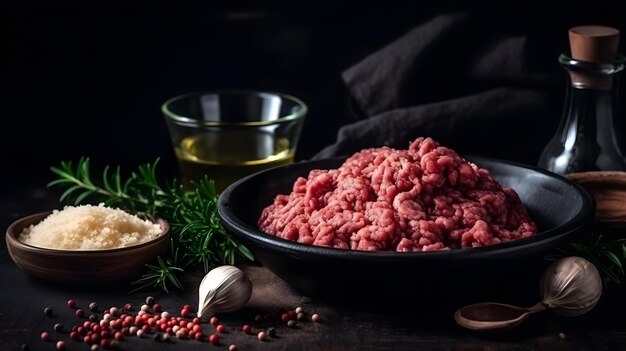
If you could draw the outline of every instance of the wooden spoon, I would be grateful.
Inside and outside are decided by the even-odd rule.
[[[526,308],[505,304],[486,302],[466,306],[459,309],[455,312],[454,317],[455,321],[460,325],[468,329],[484,331],[493,331],[504,330],[515,327],[520,324],[531,314],[545,310],[546,306],[541,302],[531,307]]]

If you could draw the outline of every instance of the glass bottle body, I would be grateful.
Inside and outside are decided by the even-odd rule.
[[[539,160],[538,165],[543,168],[561,174],[569,174],[583,172],[616,171],[626,172],[625,141],[622,121],[617,109],[617,91],[618,85],[617,76],[624,66],[622,59],[610,64],[595,64],[574,60],[562,54],[559,61],[568,72],[568,81],[565,105],[562,118],[558,129],[554,136],[544,149]]]

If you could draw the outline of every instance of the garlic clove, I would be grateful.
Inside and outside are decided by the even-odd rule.
[[[249,279],[242,270],[234,266],[226,265],[216,268],[207,273],[200,283],[199,290],[199,300],[197,317],[201,318],[211,312],[231,312],[241,309],[249,301],[252,290],[252,285]]]
[[[581,257],[573,256],[561,259],[552,264],[546,271],[542,278],[543,304],[558,313],[567,316],[576,316],[581,315],[593,309],[600,299],[602,292],[602,281],[599,273],[597,269],[593,264]]]

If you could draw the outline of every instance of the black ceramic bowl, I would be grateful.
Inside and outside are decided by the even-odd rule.
[[[544,268],[549,264],[548,257],[583,233],[593,218],[594,202],[591,196],[581,187],[558,175],[535,168],[503,161],[475,157],[468,159],[483,168],[487,168],[500,183],[516,190],[532,218],[537,222],[540,232],[532,237],[485,247],[433,252],[402,253],[353,251],[320,247],[296,243],[266,234],[257,229],[256,222],[263,208],[271,204],[276,194],[288,194],[296,177],[308,175],[309,170],[337,168],[344,158],[303,162],[275,168],[249,176],[229,186],[219,197],[218,210],[226,227],[254,253],[258,261],[295,288],[312,296],[361,302],[387,300],[423,305],[424,301],[451,301],[462,303],[491,298],[506,298],[505,302],[532,300],[537,295],[539,279]]]

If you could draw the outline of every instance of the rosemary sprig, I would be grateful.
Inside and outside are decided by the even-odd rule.
[[[254,259],[250,251],[243,245],[237,242],[223,227],[217,213],[217,195],[213,180],[205,178],[196,183],[194,191],[187,191],[174,179],[171,185],[159,185],[156,174],[157,159],[154,163],[141,165],[124,181],[119,166],[113,172],[109,166],[105,167],[100,184],[92,180],[89,165],[89,158],[81,158],[75,167],[69,162],[61,162],[61,167],[50,167],[58,177],[47,185],[65,187],[59,201],[72,201],[76,205],[89,199],[95,202],[104,202],[107,206],[120,208],[128,212],[149,218],[162,217],[170,223],[170,243],[167,256],[157,258],[156,264],[146,264],[146,273],[132,284],[139,285],[134,291],[149,287],[158,287],[168,293],[170,284],[179,289],[183,288],[178,277],[187,269],[202,267],[205,272],[217,264],[234,264],[237,259]]]
[[[601,234],[591,233],[576,241],[571,243],[566,247],[559,250],[563,256],[580,256],[586,259],[596,266],[602,277],[605,287],[611,282],[619,284],[625,273],[624,266],[626,262],[626,239],[611,239],[607,238]]]

